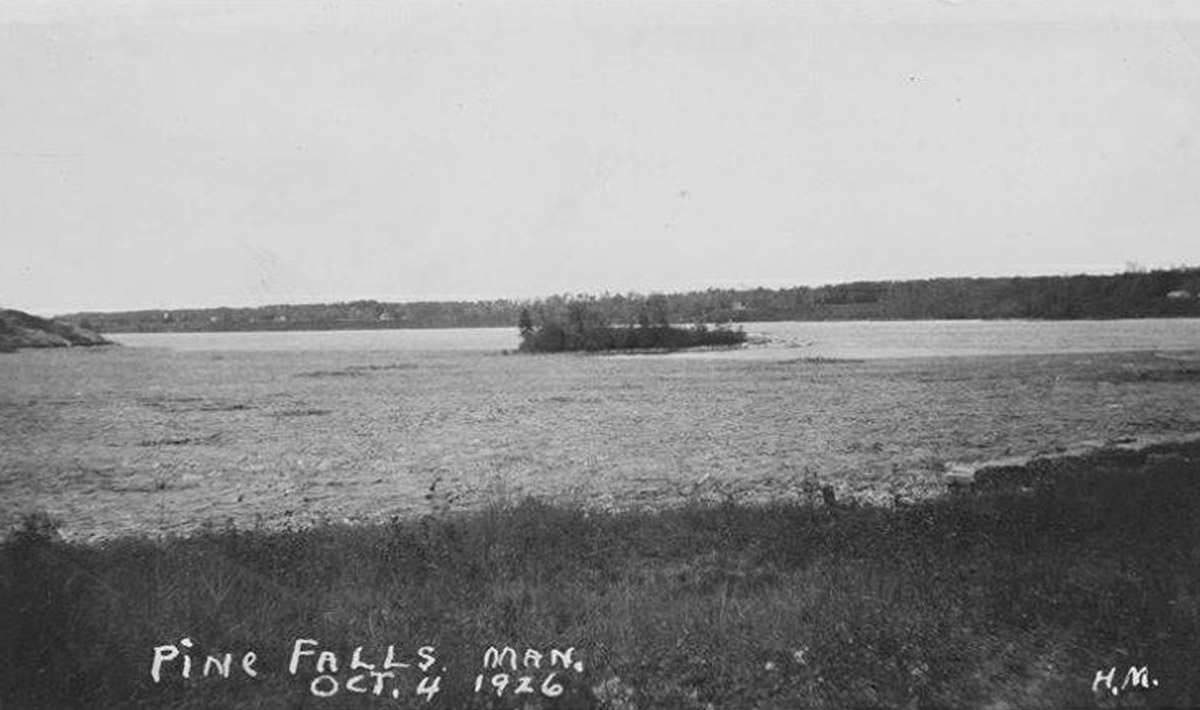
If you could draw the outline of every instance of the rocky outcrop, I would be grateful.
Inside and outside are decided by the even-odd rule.
[[[66,322],[41,318],[17,310],[7,309],[0,309],[0,352],[10,352],[19,348],[59,347],[78,346],[108,345],[112,343],[94,331]]]

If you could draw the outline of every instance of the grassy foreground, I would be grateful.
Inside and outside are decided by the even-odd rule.
[[[67,545],[33,522],[0,547],[0,707],[173,708],[537,707],[666,708],[931,708],[1200,707],[1200,449],[1193,447],[1069,463],[1032,489],[978,493],[896,508],[828,507],[811,500],[763,507],[729,503],[650,513],[593,513],[528,501],[459,517],[443,515],[373,527],[328,526],[292,532],[214,531],[187,539],[125,539],[98,546]],[[473,688],[488,646],[547,650],[573,648],[578,667],[520,669],[498,698],[489,667],[481,693]],[[389,644],[411,668],[398,670],[380,695],[349,691],[353,649],[378,668]],[[315,697],[310,688],[319,651],[334,651],[339,667],[319,689],[339,688],[331,698]],[[233,653],[229,679],[200,673],[205,654]],[[181,655],[163,663],[160,683],[149,676],[156,646],[176,645]],[[287,672],[296,638],[318,641],[294,674]],[[432,701],[415,692],[422,677],[441,677]],[[1112,685],[1093,692],[1096,673],[1116,667]],[[256,652],[253,679],[239,669],[246,651]],[[437,662],[419,671],[422,645]],[[184,654],[196,662],[189,678],[181,677]],[[547,681],[562,692],[552,699],[541,691]],[[536,692],[515,693],[521,675]],[[1130,665],[1148,672],[1126,684]]]

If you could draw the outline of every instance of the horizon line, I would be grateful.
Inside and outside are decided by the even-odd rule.
[[[500,301],[531,302],[559,297],[586,296],[670,295],[706,292],[712,290],[732,290],[737,291],[761,289],[780,290],[799,288],[813,289],[863,283],[893,283],[961,279],[1061,278],[1083,276],[1115,276],[1130,274],[1196,270],[1200,265],[1144,266],[1130,262],[1121,270],[1059,272],[992,275],[940,275],[897,278],[861,278],[836,280],[808,280],[786,281],[779,279],[764,279],[753,281],[713,281],[709,285],[645,290],[611,290],[565,291],[535,295],[511,295],[497,296],[457,294],[432,294],[417,296],[379,294],[284,296],[282,300],[243,302],[236,305],[222,304],[126,307],[48,308],[28,308],[24,312],[50,318],[89,313],[104,314],[131,312],[230,309],[245,309],[351,303],[361,301],[400,304],[431,303],[475,303]],[[0,302],[0,308],[12,308]]]

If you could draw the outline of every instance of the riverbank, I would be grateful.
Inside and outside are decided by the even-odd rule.
[[[45,319],[16,310],[0,308],[0,353],[8,353],[24,348],[41,348],[111,345],[113,343],[93,331],[78,325],[57,320]]]
[[[464,515],[436,511],[420,520],[368,526],[327,525],[295,531],[211,530],[187,539],[124,538],[99,545],[63,544],[40,522],[0,547],[0,658],[6,667],[1,696],[6,707],[189,708],[333,707],[312,697],[313,657],[294,676],[286,672],[296,639],[313,639],[343,660],[336,682],[348,682],[347,660],[360,645],[369,660],[391,644],[417,662],[417,648],[432,646],[441,688],[430,704],[414,692],[422,673],[403,671],[396,682],[397,699],[340,691],[337,707],[528,707],[529,695],[474,693],[473,685],[488,646],[574,650],[581,669],[558,673],[563,695],[539,700],[539,707],[666,708],[944,707],[948,708],[1187,707],[1200,701],[1200,513],[1200,444],[1159,448],[1148,455],[1079,459],[1031,487],[999,489],[886,508],[806,500],[765,505],[696,503],[670,511],[602,513],[526,500]],[[188,637],[196,644],[194,654],[256,651],[259,676],[204,677],[181,678],[182,658],[166,663],[162,683],[150,679],[154,649]],[[1145,686],[1121,685],[1129,668],[1147,668]],[[1116,667],[1115,693],[1094,679]]]

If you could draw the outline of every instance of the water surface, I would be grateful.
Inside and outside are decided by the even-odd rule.
[[[697,351],[673,354],[668,357],[784,360],[796,358],[845,358],[868,359],[921,357],[1147,351],[1176,352],[1200,350],[1200,319],[1136,319],[1096,321],[901,321],[757,322],[740,324],[756,343],[740,350]],[[127,346],[161,348],[182,351],[498,351],[515,349],[519,343],[516,328],[466,328],[462,329],[423,329],[114,334],[110,338]]]

